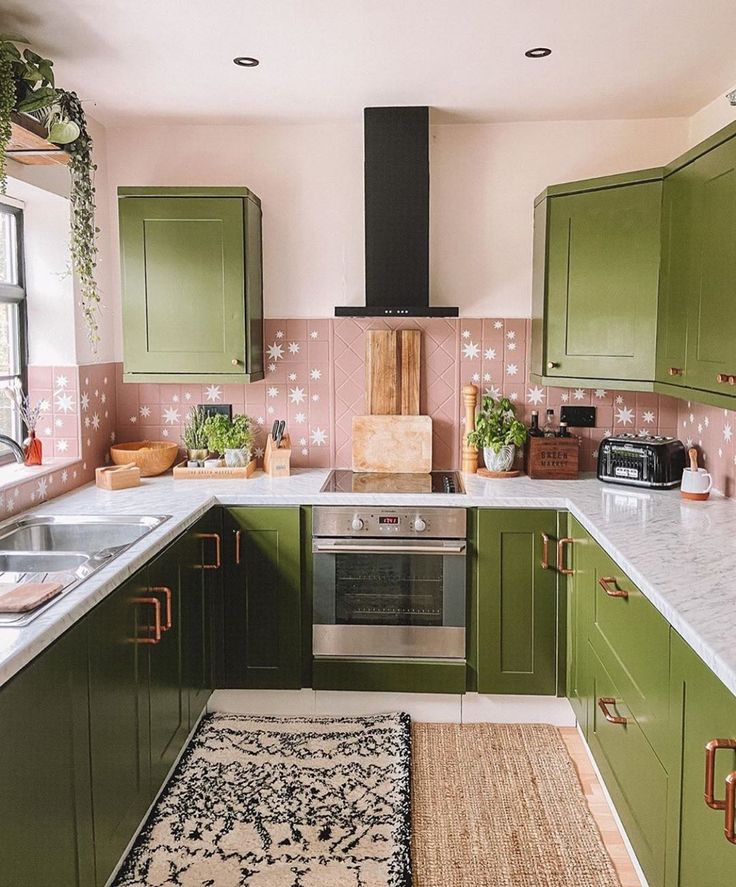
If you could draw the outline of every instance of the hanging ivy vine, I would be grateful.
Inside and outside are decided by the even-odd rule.
[[[16,95],[11,61],[6,53],[0,53],[0,143],[5,147],[9,142],[12,134],[11,125],[11,113],[15,105]],[[4,148],[0,152],[0,193],[6,193],[6,157]]]

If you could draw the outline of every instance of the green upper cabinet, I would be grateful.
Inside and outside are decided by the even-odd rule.
[[[477,518],[474,608],[471,618],[473,642],[477,649],[471,660],[477,659],[477,690],[481,693],[541,694],[554,695],[558,689],[558,627],[560,623],[557,573],[555,569],[555,548],[558,537],[558,513],[547,510],[478,509]]]
[[[256,381],[263,378],[263,323],[261,229],[260,200],[245,188],[119,188],[119,203],[124,343],[124,371],[126,381]]]
[[[662,197],[662,170],[646,171],[550,188],[538,199],[535,210],[532,372],[551,382],[569,380],[603,380],[612,388],[618,383],[637,388],[651,387],[654,376],[660,246],[660,220]]]

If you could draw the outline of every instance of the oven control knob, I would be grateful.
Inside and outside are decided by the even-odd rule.
[[[426,528],[426,524],[425,520],[418,516],[414,521],[413,527],[416,532],[423,532]]]
[[[364,527],[364,521],[360,517],[356,516],[352,520],[351,526],[354,531],[361,531]]]

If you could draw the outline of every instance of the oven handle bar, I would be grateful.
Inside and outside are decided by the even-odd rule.
[[[465,555],[467,545],[463,542],[434,545],[423,545],[413,546],[403,545],[389,546],[373,543],[352,543],[326,542],[314,542],[313,547],[313,553],[359,553],[416,554]]]

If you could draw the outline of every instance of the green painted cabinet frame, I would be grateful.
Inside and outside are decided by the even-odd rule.
[[[263,379],[263,321],[261,215],[260,200],[246,188],[125,188],[118,188],[119,202],[124,348],[124,372],[126,381],[248,382]]]
[[[479,693],[555,695],[563,690],[564,670],[560,668],[560,646],[564,641],[565,599],[559,595],[555,550],[567,517],[552,510],[522,509],[481,509],[475,515],[473,592],[471,596],[471,622],[475,624],[470,641],[476,648],[470,660]]]
[[[576,519],[569,517],[570,552],[569,567],[573,572],[568,576],[567,591],[567,696],[572,706],[582,732],[587,737],[591,700],[591,671],[588,645],[592,616],[595,575],[595,556],[598,546]]]

